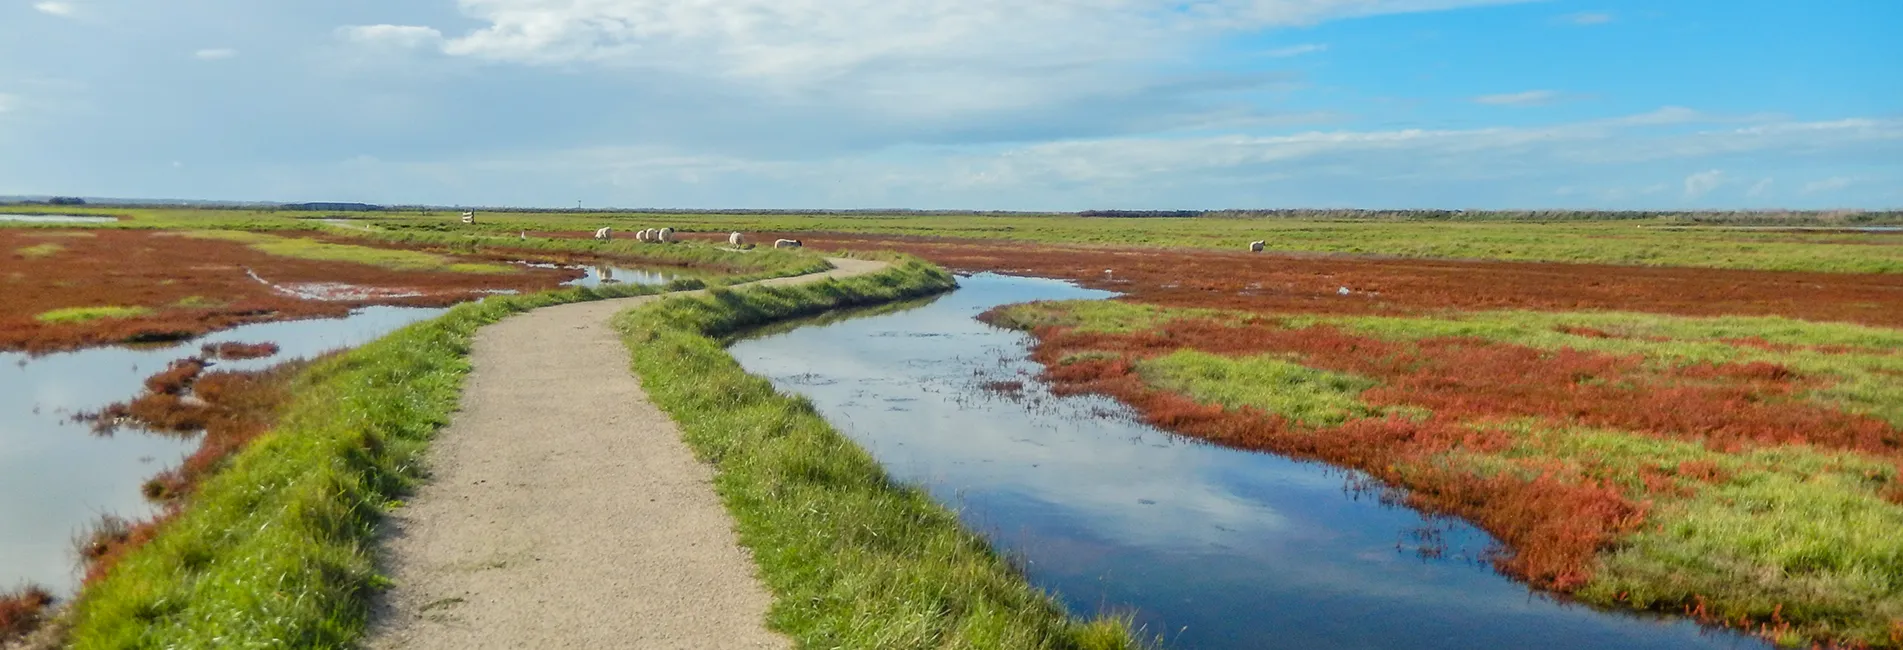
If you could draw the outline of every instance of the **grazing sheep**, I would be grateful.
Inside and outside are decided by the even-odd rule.
[[[651,243],[658,242],[658,229],[649,228],[643,230],[645,237],[644,241]]]
[[[664,243],[670,243],[675,241],[674,236],[675,232],[673,228],[669,227],[664,227],[657,232],[657,241]]]
[[[801,248],[803,245],[800,240],[790,239],[777,239],[774,245],[775,248]]]
[[[612,227],[603,227],[594,232],[594,239],[604,241],[612,239]]]
[[[643,229],[643,230],[636,231],[635,237],[637,241],[644,242],[648,241],[649,234],[647,230]]]
[[[738,248],[745,243],[745,238],[743,234],[739,232],[733,232],[729,235],[728,242],[730,247]]]
[[[525,240],[527,239],[526,235],[526,231],[524,230],[525,231],[521,231],[520,236],[519,236],[521,240]]]
[[[1265,249],[1266,241],[1254,241],[1249,244],[1249,250],[1252,252],[1263,252]]]

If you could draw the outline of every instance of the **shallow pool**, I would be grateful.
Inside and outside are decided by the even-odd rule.
[[[53,223],[105,223],[118,221],[112,217],[39,214],[0,214],[0,222]]]
[[[1028,336],[983,325],[972,317],[994,306],[1031,300],[1101,298],[1109,295],[1053,281],[981,275],[961,279],[962,289],[916,309],[814,326],[737,342],[730,351],[747,369],[813,401],[834,426],[869,450],[897,479],[922,485],[1024,566],[1035,585],[1060,592],[1073,613],[1132,610],[1148,634],[1164,636],[1169,648],[1410,648],[1761,648],[1766,644],[1736,635],[1707,631],[1689,622],[1608,612],[1553,601],[1495,573],[1480,557],[1492,542],[1484,532],[1458,522],[1435,521],[1349,489],[1355,475],[1322,465],[1191,442],[1135,421],[1127,407],[1100,397],[1053,397],[1033,378],[1040,369],[1027,359]],[[984,389],[987,382],[1024,381],[1022,393],[1002,394]]]
[[[152,476],[175,465],[196,447],[196,441],[125,430],[109,437],[93,436],[89,424],[70,422],[71,416],[135,397],[142,389],[142,381],[174,360],[195,354],[202,344],[225,342],[272,342],[280,345],[281,353],[268,359],[218,362],[214,370],[258,370],[283,361],[361,345],[408,324],[440,314],[442,309],[369,307],[346,318],[264,323],[233,328],[184,343],[135,349],[121,347],[97,348],[35,357],[22,353],[0,353],[0,591],[27,581],[69,594],[78,575],[73,539],[104,514],[143,518],[154,511],[141,494],[139,486]]]

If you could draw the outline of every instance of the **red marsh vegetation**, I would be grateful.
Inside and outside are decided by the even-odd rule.
[[[54,603],[54,599],[50,592],[38,587],[25,587],[9,592],[0,593],[0,644],[4,644],[29,633],[37,627],[48,610]]]
[[[1362,256],[1231,252],[1077,246],[827,233],[758,233],[755,241],[797,236],[810,248],[866,251],[899,250],[959,271],[986,271],[1074,280],[1085,286],[1125,293],[1129,300],[1157,305],[1238,309],[1264,313],[1401,314],[1453,310],[1525,309],[1547,311],[1621,310],[1696,316],[1769,315],[1894,327],[1903,326],[1903,274],[1847,274],[1544,263],[1402,259]],[[687,233],[687,239],[712,239],[716,235]]]
[[[293,397],[292,384],[310,362],[301,359],[257,371],[207,371],[215,364],[202,356],[177,360],[145,381],[146,392],[129,401],[112,404],[96,412],[80,415],[77,419],[91,422],[97,435],[112,435],[124,427],[135,427],[152,434],[196,437],[200,446],[179,465],[148,480],[143,489],[146,497],[165,506],[160,515],[147,521],[131,521],[107,516],[80,542],[79,553],[86,570],[85,582],[90,583],[105,575],[130,551],[153,538],[199,484],[217,471],[225,461],[272,428]],[[249,350],[276,349],[272,344],[243,345]]]
[[[442,270],[395,270],[358,262],[317,260],[267,254],[238,241],[199,238],[163,231],[0,229],[0,289],[7,297],[0,305],[0,350],[50,352],[100,344],[177,339],[254,322],[342,316],[354,308],[367,305],[447,306],[493,290],[541,291],[581,276],[574,270],[522,268],[512,273],[465,273]],[[47,315],[58,310],[97,307],[126,308],[119,316],[48,322]],[[310,300],[286,293],[285,287],[362,289],[335,300]],[[371,248],[395,249],[358,240],[305,233],[283,235]],[[454,263],[491,261],[481,257],[443,255]]]
[[[1547,351],[1473,338],[1440,338],[1398,343],[1351,334],[1325,325],[1288,330],[1273,322],[1229,323],[1178,319],[1152,330],[1129,333],[1082,332],[1066,327],[1040,327],[1034,355],[1059,393],[1097,393],[1123,400],[1155,426],[1229,446],[1267,451],[1355,468],[1407,491],[1406,500],[1417,508],[1460,516],[1488,530],[1507,547],[1495,561],[1502,570],[1542,587],[1568,592],[1590,581],[1597,555],[1645,522],[1650,493],[1681,492],[1689,482],[1719,482],[1724,472],[1711,463],[1691,462],[1668,468],[1645,468],[1640,489],[1587,475],[1556,459],[1527,459],[1519,472],[1481,473],[1445,461],[1453,453],[1502,454],[1517,444],[1515,435],[1498,427],[1474,426],[1532,418],[1555,425],[1605,428],[1694,443],[1721,453],[1799,443],[1895,458],[1903,447],[1903,434],[1886,422],[1790,398],[1815,382],[1769,363],[1707,364],[1668,368],[1645,365],[1642,358],[1571,350]],[[1228,408],[1148,385],[1137,371],[1140,361],[1186,349],[1233,357],[1275,353],[1307,367],[1365,377],[1378,383],[1357,398],[1391,415],[1350,419],[1336,426],[1313,426],[1250,407]]]

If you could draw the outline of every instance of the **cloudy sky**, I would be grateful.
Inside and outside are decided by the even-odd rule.
[[[1044,209],[1288,207],[1590,208],[1903,207],[1903,39],[1903,2],[1887,0],[495,0],[0,0],[0,194],[538,206]]]

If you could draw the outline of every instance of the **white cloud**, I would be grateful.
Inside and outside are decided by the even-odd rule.
[[[437,48],[441,46],[444,40],[443,35],[436,29],[424,26],[378,24],[374,25],[348,26],[337,29],[338,37],[350,42],[376,46],[389,46],[408,49]]]
[[[581,63],[635,67],[792,93],[854,93],[903,101],[1024,93],[1050,96],[1053,76],[1069,84],[1108,86],[1127,79],[1127,71],[1101,71],[1105,64],[1158,61],[1207,44],[1211,37],[1238,31],[1311,24],[1340,18],[1525,2],[1530,0],[1204,0],[1185,5],[1174,0],[1080,0],[1056,3],[1025,3],[1013,0],[704,0],[458,0],[461,12],[484,26],[444,41],[442,51],[454,56],[531,65]],[[416,31],[416,43],[429,40],[427,32]],[[358,28],[346,28],[351,36],[365,36]]]
[[[1328,47],[1324,44],[1303,44],[1268,50],[1261,53],[1265,57],[1284,58],[1325,51]]]
[[[1595,12],[1580,12],[1559,17],[1561,21],[1574,25],[1583,26],[1603,25],[1613,22],[1615,18],[1614,14]]]
[[[1501,106],[1521,107],[1540,106],[1550,104],[1562,98],[1561,94],[1555,91],[1547,90],[1534,90],[1515,93],[1487,95],[1476,97],[1472,101],[1482,104]]]
[[[235,57],[237,54],[237,50],[226,48],[211,48],[198,50],[194,53],[194,57],[200,60],[209,61],[223,60]]]
[[[1857,179],[1849,177],[1834,177],[1808,183],[1801,189],[1804,193],[1809,194],[1833,192],[1845,189],[1855,184]]]
[[[1746,192],[1746,197],[1751,198],[1756,198],[1764,196],[1769,190],[1774,183],[1774,179],[1767,177],[1753,184]]]
[[[55,0],[49,0],[34,4],[33,8],[45,14],[64,17],[70,17],[76,15],[78,9],[73,3]]]
[[[1700,198],[1728,182],[1723,171],[1714,169],[1689,175],[1684,179],[1684,196],[1688,199],[1695,199]]]

